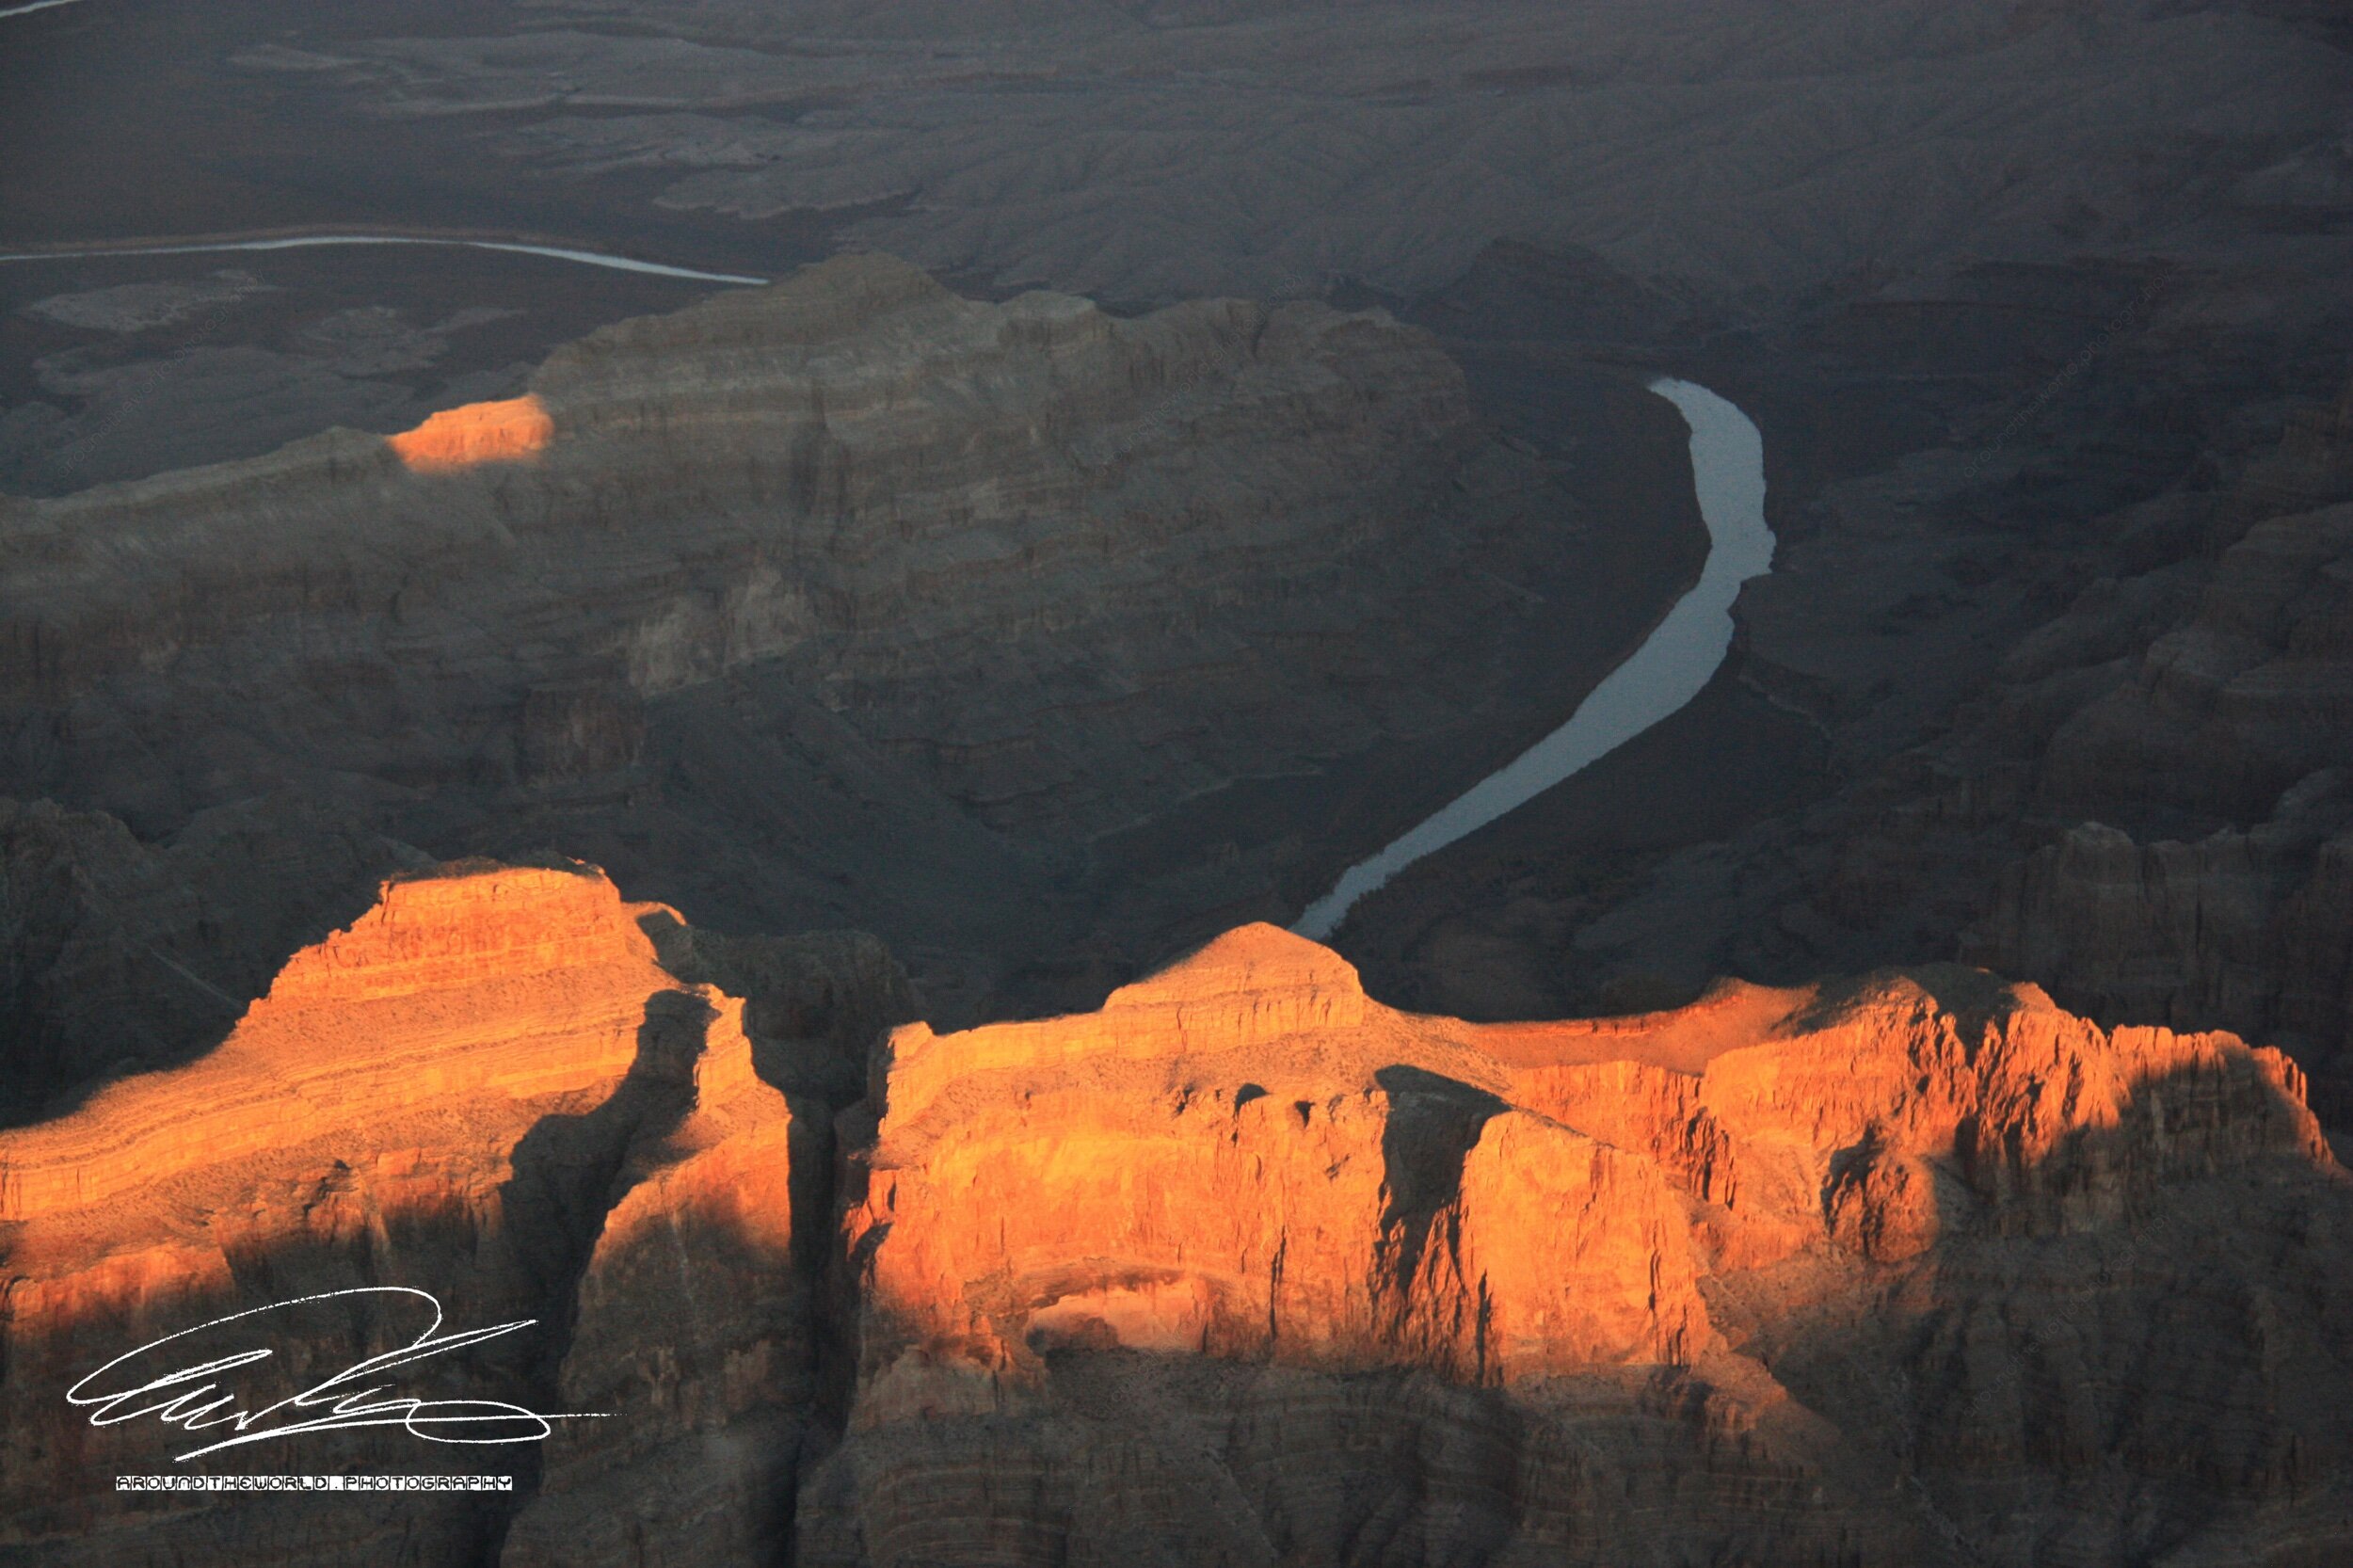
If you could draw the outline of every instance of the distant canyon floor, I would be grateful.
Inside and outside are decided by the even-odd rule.
[[[543,0],[514,6],[79,3],[0,23],[0,248],[360,228],[537,240],[779,280],[747,291],[451,249],[138,256],[0,263],[0,1541],[39,1561],[1033,1563],[2335,1563],[2353,1536],[2345,1250],[2353,1074],[2353,73],[2329,7],[2079,4],[1433,6]],[[159,1434],[83,1429],[59,1391],[134,1337],[298,1292],[391,1281],[431,1287],[464,1322],[541,1322],[445,1366],[434,1388],[624,1414],[530,1450],[504,1496],[200,1502],[113,1493]],[[1774,570],[1744,586],[1720,675],[1657,728],[1368,897],[1323,949],[1279,931],[1354,863],[1561,722],[1691,582],[1705,550],[1680,420],[1643,386],[1666,373],[1722,393],[1763,430]],[[303,1356],[357,1355],[400,1327],[379,1303],[302,1329]],[[375,1432],[315,1451],[358,1469],[412,1464],[405,1438]]]

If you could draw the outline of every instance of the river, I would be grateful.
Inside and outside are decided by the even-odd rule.
[[[1354,904],[1411,864],[1477,830],[1591,764],[1685,706],[1705,686],[1728,652],[1734,629],[1730,611],[1742,583],[1770,570],[1775,539],[1766,520],[1762,439],[1754,424],[1731,402],[1694,383],[1661,377],[1648,389],[1674,405],[1688,424],[1695,492],[1711,547],[1699,582],[1677,601],[1642,644],[1591,692],[1564,724],[1374,856],[1348,869],[1330,892],[1308,906],[1292,930],[1319,941],[1329,936]]]
[[[26,252],[0,255],[0,263],[120,257],[282,250],[328,247],[404,245],[455,247],[550,258],[587,265],[686,280],[751,286],[767,284],[768,278],[709,272],[606,253],[522,243],[463,238],[367,234],[336,234],[188,244],[168,244]]]
[[[1734,632],[1730,611],[1741,583],[1769,570],[1775,540],[1765,520],[1762,440],[1755,426],[1735,405],[1695,383],[1661,377],[1648,389],[1674,405],[1688,424],[1695,492],[1712,546],[1698,584],[1678,600],[1641,647],[1590,693],[1565,724],[1371,857],[1348,869],[1332,890],[1306,909],[1292,930],[1315,939],[1327,938],[1357,900],[1384,885],[1404,867],[1485,825],[1627,742],[1692,700],[1721,664]],[[193,254],[357,245],[441,245],[540,256],[584,264],[697,280],[757,286],[767,279],[705,272],[599,252],[488,240],[383,235],[333,235],[0,255],[0,263],[94,256]]]

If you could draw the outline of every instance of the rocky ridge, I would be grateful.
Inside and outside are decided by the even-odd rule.
[[[1635,584],[1561,633],[1541,605],[1622,547],[1663,600],[1682,559],[1583,536],[1557,465],[1484,434],[1458,371],[1426,336],[1377,313],[1209,300],[1127,320],[1064,295],[975,303],[888,258],[856,255],[674,314],[612,326],[553,355],[520,398],[445,412],[393,440],[336,430],[262,457],[0,507],[0,728],[9,739],[0,787],[30,804],[9,853],[24,856],[9,1098],[34,1108],[124,1056],[152,1064],[207,1043],[295,949],[353,915],[383,871],[471,853],[585,852],[714,926],[761,930],[851,922],[889,935],[947,1010],[969,1012],[1000,968],[1060,947],[1082,920],[1104,841],[1247,779],[1298,775],[1381,747],[1434,746],[1485,725],[1459,769],[1531,722],[1495,682],[1575,683],[1641,634],[1649,606]],[[1114,881],[1148,927],[1270,892],[1263,866],[1187,866],[1153,888]],[[101,1013],[46,977],[81,942],[124,1004]],[[282,838],[269,900],[251,898],[252,857],[210,826],[229,819]],[[150,883],[133,917],[92,910],[82,888]],[[1315,854],[1307,824],[1261,857]]]
[[[1928,1432],[2034,1370],[2045,1288],[2106,1296],[2085,1357],[2152,1356],[2154,1371],[2081,1420],[2126,1424],[2209,1352],[2176,1322],[2127,1349],[2130,1299],[2200,1266],[2166,1246],[2146,1249],[2132,1282],[2099,1286],[2077,1270],[2151,1224],[2199,1233],[2241,1175],[2270,1168],[2329,1210],[2345,1193],[2290,1062],[2226,1036],[2093,1028],[2025,989],[1956,967],[1786,991],[1729,984],[1688,1010],[1608,1020],[1481,1026],[1383,1008],[1325,949],[1255,926],[1113,996],[1099,1014],[940,1036],[908,1024],[877,1058],[873,1139],[852,1138],[843,1239],[856,1288],[857,1374],[846,1441],[803,1493],[809,1561],[919,1560],[922,1541],[1064,1529],[1082,1555],[1112,1540],[1161,1539],[1166,1561],[1313,1561],[1371,1538],[1408,1560],[1618,1561],[1634,1547],[1585,1486],[1689,1488],[1663,1549],[1673,1560],[1962,1561],[2007,1528],[1998,1508],[2036,1497],[2033,1531],[2116,1543],[2133,1527],[2098,1497],[2165,1492],[2154,1468],[2116,1493],[2076,1472],[2098,1455],[2021,1457],[2012,1482],[1986,1486],[1950,1453],[1893,1478],[1872,1445]],[[1342,1389],[1404,1425],[1421,1458],[1304,1458],[1289,1445],[1375,1441],[1326,1403]],[[2272,1403],[2245,1429],[2218,1408],[2190,1417],[2189,1449],[2242,1429],[2325,1443],[2317,1414]],[[1967,1369],[1951,1364],[1938,1338],[1990,1310],[2015,1315]],[[2247,1531],[2251,1504],[2222,1487],[2167,1529]],[[1302,1515],[1306,1473],[1367,1512]],[[2341,1311],[2324,1287],[2293,1310],[2313,1333]],[[1489,1393],[1427,1406],[1417,1377]],[[2018,1270],[2055,1277],[1995,1307]],[[2032,1443],[2025,1407],[1993,1442]],[[1317,1411],[1270,1428],[1270,1399]]]
[[[451,1329],[523,1321],[526,1330],[419,1367],[404,1393],[597,1410],[619,1388],[656,1391],[600,1445],[565,1429],[541,1475],[536,1448],[481,1450],[518,1462],[542,1510],[573,1491],[563,1531],[575,1544],[617,1473],[668,1482],[681,1514],[736,1510],[749,1551],[776,1463],[791,1478],[792,1429],[811,1391],[808,1254],[826,1228],[823,1190],[795,1189],[824,1160],[824,1123],[757,1076],[753,1057],[787,1049],[816,1072],[907,1003],[903,978],[871,939],[739,940],[704,952],[665,907],[627,904],[592,868],[482,865],[391,880],[363,918],[296,956],[219,1048],[190,1065],[110,1084],[68,1116],[0,1136],[0,1300],[6,1303],[6,1512],[11,1546],[58,1560],[117,1561],[184,1553],[192,1510],[165,1496],[116,1505],[110,1476],[151,1472],[205,1439],[152,1423],[88,1428],[64,1393],[84,1372],[160,1335],[273,1305],[275,1365],[233,1384],[247,1411],[421,1334],[419,1291],[431,1295]],[[504,1498],[361,1499],[325,1522],[283,1502],[232,1510],[238,1547],[285,1560],[376,1560],[401,1540],[435,1561],[469,1560],[513,1528],[516,1560],[528,1560],[537,1514]],[[262,1457],[361,1470],[404,1469],[416,1454],[407,1434],[354,1432],[285,1438],[192,1464],[248,1472]],[[712,1471],[696,1440],[750,1411],[776,1441],[735,1471]],[[682,1320],[666,1309],[679,1278],[696,1291]],[[299,1302],[343,1291],[342,1310]]]
[[[1727,973],[1768,983],[1955,958],[2044,985],[2061,1004],[2105,1022],[2224,1030],[2289,1050],[2311,1076],[2315,1110],[2340,1131],[2346,1116],[2342,878],[2342,514],[2348,499],[2345,295],[2329,275],[2176,267],[2090,257],[2050,268],[1972,265],[1823,305],[1802,324],[1705,348],[1662,301],[1605,290],[1590,264],[1526,251],[1497,257],[1421,316],[1473,343],[1550,332],[1626,353],[1682,340],[1700,368],[1681,369],[1739,401],[1766,431],[1776,569],[1743,591],[1734,650],[1715,685],[1685,712],[1545,799],[1415,869],[1361,905],[1337,940],[1387,1000],[1493,1019],[1684,1000]]]
[[[220,1049],[188,1067],[116,1083],[64,1118],[0,1136],[10,1544],[42,1561],[209,1560],[366,1561],[397,1536],[419,1561],[914,1563],[983,1549],[1013,1561],[1561,1561],[1971,1562],[2004,1554],[2318,1562],[2353,1538],[2341,1475],[2346,1187],[2283,1056],[2222,1034],[2094,1027],[1985,973],[1954,966],[1785,990],[1729,983],[1688,1009],[1602,1019],[1485,1026],[1383,1007],[1331,952],[1267,926],[1241,927],[1090,1014],[943,1034],[907,1017],[904,983],[871,941],[715,937],[620,896],[592,869],[474,866],[392,880],[361,920],[297,955]],[[296,1501],[119,1499],[108,1477],[163,1465],[158,1427],[82,1428],[60,1392],[107,1355],[227,1311],[359,1286],[431,1290],[456,1327],[536,1318],[530,1336],[480,1344],[424,1380],[436,1392],[610,1416],[558,1424],[511,1503],[388,1499],[318,1519]],[[339,1321],[283,1320],[289,1375],[403,1341],[402,1302],[375,1294]],[[399,1433],[317,1439],[334,1463],[405,1470],[418,1455]],[[94,1148],[136,1184],[76,1181]]]

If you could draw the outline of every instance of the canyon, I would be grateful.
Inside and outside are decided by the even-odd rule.
[[[397,874],[351,925],[297,952],[216,1049],[188,1065],[112,1084],[66,1115],[0,1135],[0,1248],[8,1277],[0,1545],[53,1562],[1150,1562],[1756,1560],[1961,1564],[2031,1553],[2319,1564],[2353,1541],[2342,1480],[2352,1194],[2283,1055],[2226,1034],[2094,1027],[2025,987],[1955,965],[1777,990],[1730,981],[1685,1009],[1614,1018],[1482,1025],[1385,1008],[1330,950],[1264,924],[1240,926],[1085,1014],[941,1033],[917,1018],[904,974],[872,939],[720,937],[622,895],[592,866],[471,863]],[[429,1292],[455,1326],[529,1325],[398,1375],[436,1399],[505,1400],[562,1417],[546,1444],[471,1448],[459,1469],[517,1473],[514,1495],[257,1497],[113,1492],[116,1473],[415,1470],[421,1445],[404,1431],[314,1432],[175,1463],[200,1438],[148,1420],[92,1424],[58,1394],[109,1356],[232,1313],[281,1307],[244,1336],[281,1359],[227,1376],[248,1408],[407,1338],[400,1291]],[[356,1289],[336,1313],[280,1304]]]
[[[1721,398],[1689,383],[1660,379],[1648,389],[1673,403],[1690,427],[1694,489],[1711,541],[1698,582],[1672,606],[1641,645],[1587,695],[1563,725],[1373,856],[1348,869],[1331,890],[1309,904],[1292,929],[1311,937],[1327,937],[1362,895],[1376,889],[1414,861],[1437,852],[1548,791],[1689,704],[1721,668],[1735,631],[1730,612],[1742,583],[1769,569],[1773,539],[1766,520],[1762,440],[1753,424]]]
[[[1893,463],[1817,480],[1788,456],[1818,424],[1774,407],[1813,376],[1797,336],[1769,339],[1769,382],[1753,350],[1729,356],[1705,373],[1786,439],[1774,484],[1816,498],[1778,512],[1776,569],[1743,595],[1732,658],[1693,707],[1525,810],[1412,870],[1359,905],[1336,939],[1394,1001],[1491,1018],[1686,1000],[1726,972],[1774,984],[1888,962],[1959,958],[2043,984],[2064,1004],[2107,1021],[2227,1029],[2291,1049],[2310,1074],[2323,1120],[2341,1129],[2346,1111],[2339,777],[2345,727],[2336,607],[2348,480],[2345,345],[2329,335],[2310,354],[2267,338],[2250,360],[2217,365],[2202,328],[2235,283],[2181,278],[2148,321],[2109,314],[2108,364],[2026,452],[1992,444],[2023,404],[1998,402]],[[1884,397],[1917,400],[1927,369],[1950,387],[2000,325],[2088,289],[2131,312],[2130,278],[2055,271],[1973,276],[1949,330],[1898,351],[1916,325],[1892,312],[1837,310],[1807,333],[1855,332],[1889,357]],[[1712,748],[1755,760],[1727,776],[1689,772]],[[2271,376],[2297,366],[2295,393]]]
[[[840,257],[776,285],[608,328],[553,354],[520,397],[462,406],[389,438],[336,429],[257,457],[40,500],[0,500],[8,789],[13,793],[9,1097],[22,1112],[122,1062],[159,1064],[208,1043],[296,947],[349,918],[379,872],[469,854],[592,853],[627,885],[721,929],[868,928],[891,942],[947,1020],[980,1010],[1028,965],[1128,928],[1172,949],[1238,906],[1273,913],[1281,879],[1337,858],[1346,828],[1312,792],[1252,815],[1254,847],[1224,863],[1129,845],[1258,781],[1312,780],[1337,765],[1425,791],[1503,751],[1634,643],[1705,548],[1689,493],[1637,529],[1592,528],[1589,481],[1477,419],[1460,372],[1426,336],[1380,313],[1207,300],[1126,320],[1065,296],[968,302],[903,263]],[[1681,460],[1674,413],[1625,378],[1595,374],[1587,392],[1665,464]],[[1604,607],[1563,624],[1547,600],[1591,593]]]
[[[2353,30],[2308,0],[1799,0],[1785,6],[855,0],[388,0],[364,8],[111,0],[10,14],[0,66],[0,1562],[56,1563],[1612,1565],[2332,1565],[2353,1555],[2346,1174],[2353,1148]],[[1709,486],[1660,383],[1718,392],[1759,437],[1771,571],[1729,585],[1729,648],[1688,703],[1305,929],[1320,895],[1578,714],[1715,570]],[[550,1412],[545,1440],[453,1449],[392,1426],[294,1434],[180,1461],[207,1435],[74,1402],[136,1347],[149,1371],[266,1345],[267,1360],[211,1369],[248,1408],[411,1344],[434,1316],[470,1341],[380,1375],[430,1408]],[[291,1496],[115,1492],[114,1476],[511,1473],[511,1492]]]
[[[1977,614],[1901,620],[1907,639],[1962,630],[1947,709],[1841,649],[1822,592],[1916,593],[1890,520],[1991,479],[1948,455],[1825,484],[1765,447],[1790,570],[1749,584],[1727,665],[1686,711],[1365,900],[1329,949],[1276,928],[1409,808],[1508,759],[1645,632],[1701,566],[1689,492],[1623,551],[1665,545],[1613,623],[1561,628],[1518,584],[1581,600],[1609,580],[1598,482],[1482,412],[1477,344],[1375,312],[1211,301],[1128,318],[1057,295],[975,302],[886,257],[851,257],[559,349],[515,396],[63,497],[7,501],[10,1121],[0,1140],[8,1552],[43,1562],[1169,1561],[2332,1562],[2346,1547],[2345,1175],[2338,1164],[2333,660],[2344,413],[2293,400],[2205,484],[2127,499],[2064,552],[2027,558],[2073,598],[1992,577]],[[110,1477],[182,1468],[157,1425],[91,1427],[62,1391],[125,1350],[192,1325],[327,1292],[350,1306],[271,1318],[288,1379],[395,1350],[418,1330],[406,1290],[428,1291],[455,1325],[528,1324],[420,1373],[421,1395],[594,1417],[462,1471],[513,1472],[513,1494],[320,1499],[114,1494]],[[1556,816],[1696,723],[1820,736],[1851,783],[1737,840],[1773,877],[1677,888],[1673,843],[1611,888],[1596,937],[1662,908],[1687,968],[1578,1008],[1579,958],[1526,939],[1577,843]],[[219,1470],[411,1471],[415,1438],[353,1431],[187,1461]],[[1582,385],[1642,455],[1682,458],[1679,421],[1631,375],[1596,368]],[[1561,263],[1500,254],[1431,319],[1546,296]],[[1244,809],[1292,840],[1205,865],[1197,824]],[[1789,405],[1728,355],[1708,371],[1784,430]]]

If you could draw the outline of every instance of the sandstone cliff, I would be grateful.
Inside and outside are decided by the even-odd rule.
[[[430,863],[426,856],[320,812],[301,799],[273,794],[199,813],[168,844],[142,843],[109,813],[68,811],[48,801],[0,803],[0,1121],[15,1122],[60,1106],[63,1097],[106,1073],[171,1061],[216,1042],[294,952],[360,912],[383,873]]]
[[[1981,972],[1953,968],[1784,992],[1731,984],[1682,1012],[1582,1023],[1476,1026],[1383,1008],[1327,951],[1253,926],[1114,996],[1098,1014],[945,1035],[906,1025],[877,1059],[871,1140],[853,1114],[841,1241],[856,1334],[845,1441],[802,1493],[803,1561],[917,1562],[952,1542],[989,1541],[1016,1560],[1129,1550],[1166,1562],[1762,1560],[1972,1561],[2010,1535],[2089,1541],[2103,1561],[2152,1526],[2115,1512],[2120,1496],[2156,1509],[2173,1541],[2308,1529],[2310,1498],[2270,1465],[2342,1464],[2330,1420],[2282,1384],[2251,1415],[2193,1392],[2219,1319],[2135,1315],[2212,1265],[2194,1240],[2260,1214],[2302,1235],[2348,1195],[2285,1058],[2224,1036],[2097,1029]],[[2344,1306],[2311,1257],[2259,1253],[2218,1267],[2294,1318],[2303,1346]],[[2147,1369],[2098,1395],[2039,1358],[2068,1291],[2089,1292],[2105,1326],[2069,1331],[2082,1364]],[[2182,1491],[2186,1457],[2254,1432],[2275,1458]],[[2099,1438],[2165,1408],[2183,1422],[2165,1448],[2118,1457]],[[2081,1448],[2041,1449],[2031,1409],[2076,1400]],[[2085,1272],[2152,1224],[2173,1240],[2137,1249],[2134,1278]],[[1947,1435],[1965,1409],[1981,1424],[1998,1463]],[[2342,1377],[2329,1353],[2298,1366]]]
[[[862,938],[721,944],[740,994],[670,972],[712,968],[665,908],[626,903],[593,869],[478,866],[394,879],[355,923],[296,954],[220,1047],[184,1067],[112,1083],[67,1116],[0,1136],[0,1280],[7,1541],[46,1561],[213,1560],[192,1533],[232,1554],[286,1561],[475,1560],[511,1532],[518,1561],[580,1549],[603,1561],[616,1530],[660,1560],[664,1537],[752,1554],[774,1531],[812,1386],[811,1259],[825,1231],[824,1107],[812,1118],[756,1075],[754,1050],[821,1063],[906,1000],[888,959]],[[414,1467],[419,1443],[399,1431],[296,1434],[181,1464],[171,1457],[242,1428],[179,1431],[152,1419],[94,1426],[65,1397],[79,1377],[145,1342],[229,1314],[273,1307],[237,1341],[225,1325],[192,1341],[216,1352],[263,1341],[273,1361],[221,1380],[247,1411],[424,1333],[435,1303],[452,1333],[510,1322],[527,1327],[397,1374],[400,1393],[584,1413],[547,1448],[472,1448],[457,1470],[517,1473],[539,1500],[517,1518],[515,1496],[347,1498],[326,1519],[299,1499],[115,1498],[115,1473],[383,1471]],[[155,1352],[136,1365],[151,1377],[188,1363]],[[552,1544],[534,1546],[551,1512],[563,1521]],[[648,1514],[647,1496],[671,1499],[668,1516]]]
[[[1265,925],[1241,927],[1087,1014],[947,1033],[904,1019],[904,985],[870,941],[715,936],[620,895],[590,868],[477,865],[393,879],[361,919],[296,954],[220,1048],[184,1067],[112,1083],[68,1115],[0,1135],[5,1544],[28,1560],[458,1564],[1085,1562],[1856,1562],[2323,1560],[2345,1548],[2346,1244],[2353,1200],[2283,1056],[2222,1034],[2095,1027],[1983,972],[1951,966],[1785,990],[1727,983],[1688,1009],[1593,1020],[1481,1025],[1385,1008],[1331,952]],[[444,1459],[401,1431],[312,1435],[174,1464],[199,1439],[147,1419],[92,1427],[65,1393],[111,1356],[232,1312],[264,1307],[274,1365],[216,1373],[274,1396],[415,1336],[421,1291],[459,1329],[528,1322],[403,1377],[417,1398],[506,1400],[564,1417],[544,1442]],[[513,1472],[520,1493],[472,1498],[207,1499],[117,1496],[113,1474],[270,1468]]]

